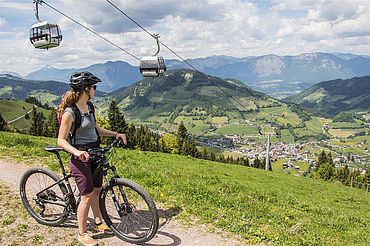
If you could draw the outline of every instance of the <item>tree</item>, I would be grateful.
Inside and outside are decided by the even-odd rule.
[[[216,159],[216,161],[223,163],[227,163],[226,162],[225,158],[223,154],[222,154],[218,155],[218,157]]]
[[[190,143],[188,139],[182,142],[184,143],[182,145],[180,154],[188,156],[189,154],[191,157],[191,151],[190,146],[191,148]]]
[[[249,159],[246,157],[242,159],[244,159],[244,166],[250,167]]]
[[[158,151],[158,147],[156,142],[153,137],[151,137],[149,143],[149,151],[156,152]]]
[[[0,113],[0,131],[6,131],[8,130],[8,126],[6,121],[4,119]]]
[[[331,180],[334,178],[335,168],[332,158],[331,153],[330,151],[326,156],[324,149],[320,154],[318,158],[318,159],[313,175],[314,178],[321,179],[326,181]]]
[[[43,136],[52,137],[56,138],[57,136],[58,138],[59,126],[59,125],[57,117],[57,111],[54,109],[53,109],[49,116],[47,121],[44,123],[43,130]]]
[[[258,157],[259,156],[256,156],[254,161],[253,164],[254,169],[255,168],[259,168],[260,166],[260,161]]]
[[[96,119],[98,123],[99,126],[104,128],[106,129],[110,129],[110,126],[107,120],[104,118],[97,115],[96,114]],[[104,144],[109,144],[111,139],[111,137],[104,136],[100,136],[101,143]]]
[[[216,160],[216,157],[214,153],[212,152],[210,152],[209,156],[209,160],[214,161]]]
[[[355,119],[355,115],[353,113],[349,112],[342,111],[344,112],[341,112],[333,117],[333,122],[355,122],[354,117]]]
[[[136,145],[135,137],[136,135],[136,128],[134,124],[132,122],[128,127],[126,131],[127,147],[131,149],[134,149]]]
[[[202,158],[207,160],[209,158],[208,155],[207,149],[206,146],[203,146],[202,157]]]
[[[187,139],[188,139],[187,130],[183,122],[181,122],[178,128],[177,134],[176,135],[177,139],[178,153],[181,154],[182,152],[182,148]]]
[[[258,162],[259,166],[257,168],[261,169],[265,169],[266,158],[261,158],[263,159],[259,160],[259,164]]]
[[[166,153],[168,152],[166,148],[166,146],[164,142],[163,138],[160,138],[158,142],[158,148],[160,152]]]
[[[324,165],[325,169],[325,172],[323,178],[325,180],[331,180],[333,178],[334,174],[334,166],[331,162],[331,165],[329,162]]]
[[[37,108],[34,106],[32,111],[31,114],[31,125],[29,131],[30,134],[36,136],[41,136],[42,134],[43,127],[43,123],[42,121],[43,115],[40,111],[40,113],[37,112]]]
[[[120,112],[115,100],[112,100],[109,106],[108,113],[108,122],[110,126],[110,130],[117,132],[123,133],[127,133],[126,132],[128,125],[125,120],[124,117],[125,116],[121,113]]]
[[[195,137],[192,137],[190,142],[191,144],[190,148],[191,156],[197,158],[199,158],[200,155],[199,154],[198,148],[197,148],[195,139],[193,138]]]
[[[179,150],[178,149],[176,141],[176,136],[175,136],[171,134],[167,134],[162,138],[164,143],[166,147],[165,147],[168,151],[170,153],[175,153]]]
[[[25,101],[26,102],[37,106],[43,108],[48,109],[52,109],[52,107],[50,107],[47,103],[43,104],[35,97],[30,96],[26,98]]]
[[[337,178],[339,180],[344,184],[346,183],[347,177],[348,177],[350,172],[347,164],[346,166],[345,164],[344,168],[340,169],[338,173]]]
[[[327,162],[327,158],[326,154],[324,150],[322,150],[322,151],[319,155],[318,160],[315,167],[314,171],[318,171],[321,165],[325,164]]]

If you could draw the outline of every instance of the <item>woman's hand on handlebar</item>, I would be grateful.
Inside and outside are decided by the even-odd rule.
[[[78,151],[74,153],[74,157],[75,155],[78,159],[83,160],[88,160],[90,159],[90,155],[85,151],[76,150]]]
[[[124,145],[125,144],[126,146],[127,143],[126,136],[127,135],[118,133],[117,135],[116,133],[116,139],[122,139]]]

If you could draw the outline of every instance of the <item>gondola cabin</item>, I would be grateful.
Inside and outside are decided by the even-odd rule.
[[[143,77],[157,77],[163,75],[166,70],[166,67],[165,62],[163,57],[152,56],[142,57],[140,64],[140,72],[142,73]]]
[[[58,25],[49,23],[45,21],[44,22],[40,22],[33,25],[30,30],[30,40],[34,47],[40,49],[47,49],[59,46],[62,40],[62,36],[61,31]]]

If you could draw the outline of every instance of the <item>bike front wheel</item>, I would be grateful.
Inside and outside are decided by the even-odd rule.
[[[104,221],[115,234],[119,238],[128,242],[137,244],[146,242],[153,238],[157,231],[159,222],[158,212],[154,202],[148,193],[140,186],[136,183],[130,180],[120,178],[115,180],[112,185],[105,184],[101,190],[99,202],[100,208]]]
[[[40,167],[35,167],[26,171],[21,178],[20,185],[20,194],[23,205],[31,216],[37,221],[42,224],[52,226],[56,226],[64,222],[68,215],[68,211],[65,198],[67,191],[66,187],[64,183],[60,183],[53,186],[60,179],[55,173],[48,169]]]

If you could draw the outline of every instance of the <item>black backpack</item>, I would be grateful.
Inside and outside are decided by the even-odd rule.
[[[73,111],[75,116],[74,127],[73,131],[70,131],[67,140],[70,144],[74,145],[76,141],[76,137],[75,139],[77,129],[81,126],[81,113],[76,104],[73,104],[70,106]],[[90,112],[93,114],[95,122],[97,121],[95,117],[95,109],[93,104],[89,101],[87,101],[87,104]],[[63,113],[60,113],[58,116],[58,121],[60,127]],[[100,143],[100,136],[95,126],[95,130],[98,138],[98,142]]]

